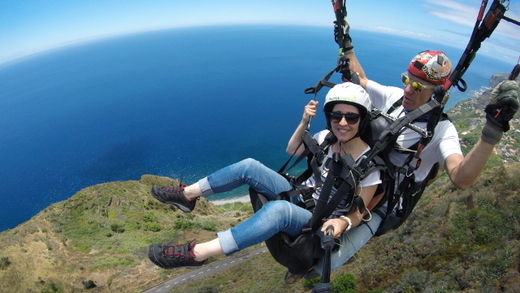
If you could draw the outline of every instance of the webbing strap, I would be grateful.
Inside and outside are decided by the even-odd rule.
[[[400,195],[401,194],[407,189],[410,184],[411,183],[415,181],[415,170],[417,169],[409,165],[404,166],[406,167],[399,168],[399,173],[403,175],[404,176],[400,183],[399,183],[397,192],[396,193]]]
[[[322,189],[310,222],[313,231],[317,231],[322,224],[323,219],[329,217],[340,202],[343,196],[349,194],[355,186],[354,180],[351,176],[343,178],[342,182],[330,200],[329,199],[329,195],[330,195],[335,182],[339,179],[339,176],[344,168],[339,153],[334,153],[329,165],[329,172]],[[351,162],[348,166],[353,166],[353,159],[349,154],[344,157],[350,157]]]
[[[354,206],[356,206],[361,214],[362,214],[366,211],[366,207],[362,198],[362,197],[356,195],[354,199]]]
[[[317,94],[320,91],[323,86],[326,86],[331,88],[335,86],[336,84],[329,81],[330,77],[341,68],[341,65],[337,65],[337,66],[321,79],[318,82],[315,87],[310,87],[305,89],[304,92],[306,94],[314,94],[315,98]]]
[[[311,219],[311,225],[314,231],[317,223],[321,223],[321,219],[327,216],[326,214],[327,210],[331,210],[332,213],[331,207],[330,209],[331,204],[328,205],[329,201],[329,196],[331,194],[332,188],[337,177],[335,174],[340,173],[341,169],[339,162],[338,154],[334,152],[333,156],[333,160],[330,161],[329,166],[329,172],[323,185],[319,198],[317,199],[316,206]],[[333,202],[334,198],[338,197],[333,197],[330,201]],[[337,191],[335,195],[340,194]],[[326,207],[329,206],[329,208]]]
[[[393,142],[397,134],[401,132],[406,125],[411,124],[414,120],[436,108],[441,107],[441,104],[436,100],[433,99],[428,102],[404,116],[395,120],[389,127],[380,134],[376,142],[370,151],[366,156],[365,160],[370,161],[383,150],[388,146],[388,144]]]
[[[342,157],[340,157],[339,153],[334,153],[333,158],[329,166],[329,174],[324,184],[310,222],[312,230],[315,231],[322,225],[322,221],[330,216],[340,203],[342,198],[346,196],[352,196],[352,205],[344,212],[349,212],[352,208],[357,207],[362,215],[367,209],[362,198],[359,196],[355,195],[355,189],[362,177],[373,172],[381,170],[382,166],[371,166],[367,172],[362,175],[362,173],[357,166],[352,156],[348,154]],[[334,183],[340,181],[341,183],[332,197],[329,199]],[[382,196],[380,196],[372,208],[381,200]]]

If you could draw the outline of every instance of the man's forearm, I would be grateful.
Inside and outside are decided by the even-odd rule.
[[[483,169],[487,162],[495,146],[486,142],[481,139],[480,138],[474,148],[470,151],[464,159],[459,162],[456,166],[451,168],[452,169],[451,173],[448,169],[448,173],[453,184],[458,188],[464,190],[470,187]],[[447,160],[447,168],[450,168],[449,163],[449,157]]]
[[[366,84],[368,80],[362,67],[355,55],[355,54],[352,50],[352,53],[346,54],[344,55],[349,58],[349,66],[351,73],[357,73],[359,77],[360,83],[360,85],[364,88],[366,88]]]

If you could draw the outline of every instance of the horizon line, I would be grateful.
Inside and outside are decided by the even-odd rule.
[[[328,28],[329,26],[314,24],[298,24],[276,23],[236,23],[232,24],[220,23],[218,24],[194,25],[185,25],[165,27],[158,27],[104,34],[81,38],[62,42],[47,46],[37,48],[20,52],[5,58],[0,57],[0,69],[13,65],[38,56],[68,48],[89,44],[118,37],[129,36],[137,34],[169,30],[211,27],[228,27],[245,25],[246,26],[268,26],[305,27]],[[413,39],[428,40],[434,43],[440,44],[447,46],[445,43],[441,43],[431,36],[426,34],[409,31],[403,31],[387,27],[374,27],[366,26],[364,27],[352,29],[354,31],[367,31],[375,33],[381,33],[387,35],[395,35]],[[506,57],[512,60],[516,60],[517,56],[498,56],[495,54],[484,54],[485,56],[504,62],[508,62],[499,57]],[[459,49],[464,50],[464,48],[453,47]]]

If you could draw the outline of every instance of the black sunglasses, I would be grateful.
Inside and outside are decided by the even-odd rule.
[[[347,123],[351,125],[357,124],[360,118],[360,114],[351,112],[346,113],[336,112],[327,112],[326,114],[330,119],[331,122],[335,123],[339,123],[343,118],[344,117]]]

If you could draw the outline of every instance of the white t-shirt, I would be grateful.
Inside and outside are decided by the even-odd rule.
[[[366,187],[376,185],[382,183],[380,176],[380,172],[372,172],[370,174],[357,184],[357,187]],[[322,182],[325,182],[329,170],[324,162],[328,159],[331,159],[333,154],[331,148],[329,148],[327,155],[324,159],[324,161],[319,168],[320,169],[321,177]],[[328,130],[322,130],[314,135],[313,137],[319,144],[323,143],[325,138],[330,131]],[[333,218],[345,214],[341,212],[337,212],[338,210],[345,209],[347,199],[343,198],[331,216]],[[315,186],[316,182],[316,181],[313,175],[302,184],[311,187]],[[322,189],[322,187],[318,187],[313,194],[314,201],[318,200]],[[356,161],[371,149],[368,147],[359,157],[355,158],[355,162]],[[337,189],[333,186],[329,200],[334,195]]]
[[[432,139],[422,152],[420,156],[422,161],[420,167],[415,171],[416,181],[421,181],[425,179],[432,167],[437,162],[444,165],[446,158],[453,154],[462,154],[457,131],[454,125],[448,120],[444,120],[439,122],[435,129],[434,134]],[[366,89],[370,97],[373,107],[379,109],[385,114],[392,105],[404,95],[403,89],[395,87],[381,85],[376,82],[370,80],[367,84]],[[397,140],[398,144],[405,148],[409,148],[420,140],[421,135],[409,129],[405,129],[400,135]],[[390,158],[393,164],[397,166],[403,166],[404,162],[409,154],[401,154],[397,152],[390,152]],[[401,105],[389,115],[398,118],[404,115],[404,107]],[[424,129],[426,128],[426,122],[414,122],[413,124]],[[415,167],[416,158],[410,164]]]

